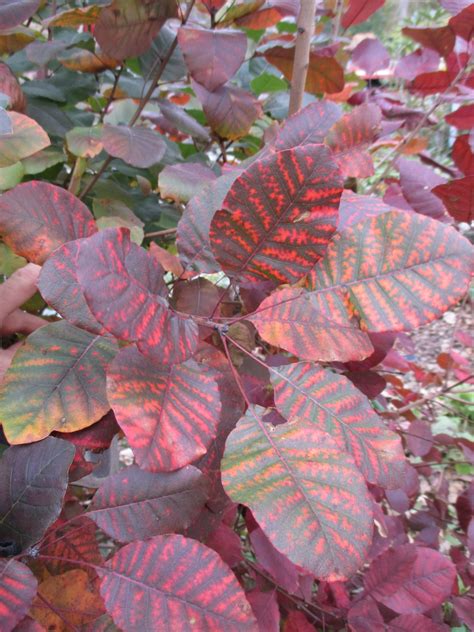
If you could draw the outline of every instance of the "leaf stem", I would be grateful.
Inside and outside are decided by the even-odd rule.
[[[100,114],[99,119],[99,123],[102,123],[106,115],[111,104],[114,99],[120,77],[124,69],[124,65],[123,64],[119,67],[118,71],[114,73],[114,82],[112,87],[106,103]]]

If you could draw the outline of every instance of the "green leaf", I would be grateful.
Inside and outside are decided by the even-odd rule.
[[[259,76],[253,79],[250,84],[251,88],[256,95],[259,95],[263,93],[268,93],[281,91],[288,90],[288,82],[280,78],[273,74],[268,73],[264,73]]]

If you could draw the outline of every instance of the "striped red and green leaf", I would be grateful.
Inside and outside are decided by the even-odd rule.
[[[223,202],[223,210],[217,212],[211,222],[210,239],[215,257],[227,274],[239,280],[254,282],[269,280],[279,283],[294,283],[305,275],[324,253],[337,225],[337,216],[343,181],[328,149],[321,145],[308,145],[275,153],[253,163],[236,179]]]
[[[63,432],[73,432],[89,426],[101,418],[110,408],[106,395],[105,380],[105,369],[116,353],[117,345],[112,338],[93,334],[77,328],[63,320],[41,328],[29,336],[26,342],[16,354],[0,387],[0,422],[10,444],[22,444],[43,439],[55,430]]]
[[[104,230],[81,243],[77,260],[77,277],[90,310],[99,323],[108,331],[118,338],[130,342],[135,342],[142,353],[163,364],[182,362],[192,355],[197,343],[197,326],[190,318],[181,316],[169,308],[166,287],[163,278],[163,269],[154,257],[131,241],[129,230],[124,228]]]
[[[385,427],[379,416],[375,413],[366,397],[344,376],[312,363],[301,362],[280,367],[272,367],[271,373],[276,405],[281,414],[287,419],[302,418],[312,423],[319,429],[331,435],[342,450],[347,450],[353,457],[356,464],[368,482],[384,487],[395,488],[399,486],[405,463],[405,458],[399,436]]]
[[[363,478],[350,455],[342,450],[335,440],[309,420],[297,418],[276,427],[262,420],[264,409],[257,407],[248,411],[228,437],[222,465],[222,479],[225,490],[233,500],[249,507],[271,543],[294,563],[307,569],[318,578],[333,581],[352,576],[364,562],[372,537],[372,504]]]
[[[69,241],[90,236],[97,231],[94,219],[86,205],[65,189],[46,182],[32,181],[18,185],[0,197],[0,233],[3,239],[15,253],[35,263],[42,264],[49,255],[59,246]]]
[[[136,460],[142,468],[153,471],[171,471],[183,467],[204,455],[216,435],[221,409],[221,401],[217,379],[217,372],[193,360],[173,365],[162,365],[151,362],[134,347],[129,347],[120,351],[110,366],[107,375],[107,391],[110,403],[118,422],[134,452]]]
[[[146,539],[160,534],[183,532],[202,509],[207,499],[207,478],[195,467],[189,466],[174,472],[153,473],[145,471],[133,465],[107,478],[101,485],[95,495],[87,516],[93,520],[100,528],[117,541],[124,542]]]
[[[197,541],[175,534],[156,536],[145,542],[137,541],[127,545],[118,551],[100,572],[102,576],[101,592],[106,608],[117,625],[124,630],[154,630],[163,623],[169,630],[191,630],[211,632],[257,632],[258,627],[250,606],[236,578],[217,553]]]
[[[26,565],[19,561],[14,559],[0,559],[0,618],[3,632],[10,632],[23,618],[28,612],[36,595],[38,582],[32,571]]]

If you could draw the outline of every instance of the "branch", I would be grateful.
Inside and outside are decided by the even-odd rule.
[[[291,85],[289,111],[290,116],[295,113],[301,108],[309,65],[309,61],[311,41],[314,31],[314,25],[317,0],[301,0],[301,6],[297,21],[297,32]]]
[[[161,77],[173,53],[177,46],[178,42],[177,36],[176,36],[169,48],[165,56],[162,60],[154,77],[148,89],[141,99],[136,111],[128,123],[131,128],[137,121],[156,88]],[[103,174],[113,159],[110,155],[103,163],[101,167],[94,177],[89,182],[78,198],[82,199],[89,193]],[[187,21],[194,6],[196,0],[190,0],[182,22],[183,26]]]

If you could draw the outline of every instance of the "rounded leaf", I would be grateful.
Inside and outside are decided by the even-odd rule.
[[[122,159],[125,162],[139,168],[147,168],[159,162],[163,157],[166,151],[166,144],[162,136],[153,130],[143,127],[132,127],[124,125],[104,125],[101,138],[104,149],[113,157]]]
[[[29,336],[24,345],[17,351],[0,387],[0,421],[8,441],[12,444],[21,444],[43,439],[53,431],[72,432],[87,427],[102,417],[109,409],[105,387],[105,369],[116,352],[116,345],[113,339],[88,333],[71,325],[63,320],[41,328]]]
[[[7,112],[12,125],[12,133],[0,135],[0,167],[6,167],[16,163],[20,160],[32,155],[50,145],[50,139],[45,131],[35,120],[17,112]]]
[[[222,465],[222,480],[224,488],[234,502],[242,503],[250,508],[259,524],[273,545],[294,563],[307,569],[319,579],[334,581],[348,578],[358,570],[365,560],[372,537],[372,503],[362,476],[349,455],[343,452],[329,435],[319,430],[308,420],[296,419],[275,427],[261,420],[261,410],[248,411],[228,437]]]
[[[189,526],[203,507],[207,499],[207,483],[205,477],[196,467],[188,466],[175,472],[167,473],[153,473],[131,466],[109,477],[101,484],[94,497],[87,516],[112,538],[121,542],[129,542],[171,532],[181,532]]]
[[[196,541],[175,534],[155,537],[145,542],[138,541],[125,546],[108,561],[102,575],[101,593],[108,611],[118,626],[125,630],[154,630],[160,628],[162,621],[171,630],[195,630],[201,632],[257,632],[258,628],[250,607],[237,580],[218,554]]]
[[[4,240],[14,252],[35,263],[42,264],[50,253],[65,242],[91,235],[97,231],[93,217],[88,208],[76,197],[60,187],[41,181],[31,181],[17,186],[0,197],[0,232]]]
[[[40,5],[40,0],[0,0],[0,19],[1,29],[4,30],[15,27],[27,20],[36,13]]]
[[[151,471],[171,471],[187,465],[206,453],[211,441],[216,437],[221,408],[219,389],[214,371],[192,360],[185,363],[165,366],[155,364],[138,352],[137,348],[129,347],[120,351],[108,369],[107,386],[109,400],[118,422],[124,432],[140,466]]]
[[[223,203],[224,210],[216,212],[211,224],[210,238],[214,255],[228,275],[250,282],[270,280],[280,283],[294,283],[307,273],[324,252],[336,228],[338,208],[343,184],[341,176],[327,149],[321,145],[307,145],[274,154],[253,163],[233,183]]]

